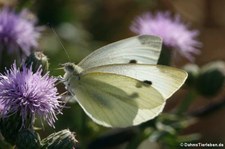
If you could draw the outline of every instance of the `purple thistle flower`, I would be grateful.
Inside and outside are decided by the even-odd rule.
[[[5,74],[0,74],[0,104],[4,105],[2,112],[3,118],[15,113],[19,112],[22,118],[23,124],[25,124],[26,118],[31,117],[33,121],[36,115],[37,116],[46,121],[50,126],[54,127],[54,123],[56,119],[56,114],[61,113],[61,109],[62,107],[59,100],[60,96],[58,95],[56,87],[54,85],[57,79],[51,77],[46,73],[43,77],[41,74],[42,70],[38,69],[35,73],[32,72],[32,68],[26,68],[24,64],[21,70],[16,68],[16,64],[14,63],[11,68],[12,69],[7,70]]]
[[[21,14],[16,14],[15,12],[10,10],[9,8],[5,7],[0,12],[0,43],[1,45],[0,50],[5,50],[3,49],[7,47],[8,53],[21,53],[17,51],[20,49],[22,50],[22,54],[28,56],[30,53],[32,48],[34,48],[38,46],[37,39],[38,39],[40,35],[39,31],[40,29],[34,26],[35,22],[35,21],[31,19],[27,19],[28,13],[29,12],[25,10],[20,13]]]
[[[190,30],[187,25],[182,22],[180,17],[181,16],[177,15],[173,18],[171,18],[171,14],[168,12],[159,12],[154,16],[153,14],[149,13],[145,13],[145,14],[141,16],[136,18],[133,22],[130,28],[132,31],[138,34],[147,34],[154,35],[158,36],[162,38],[165,46],[176,49],[181,55],[192,61],[194,60],[193,54],[200,54],[200,52],[197,48],[201,47],[201,43],[195,39],[199,34],[199,30]]]

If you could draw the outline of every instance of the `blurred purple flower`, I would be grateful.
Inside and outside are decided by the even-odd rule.
[[[4,104],[3,106],[0,102],[0,119],[1,117],[2,114],[1,114],[4,108]]]
[[[201,43],[195,39],[199,34],[199,30],[189,30],[188,25],[183,23],[179,15],[177,15],[173,18],[172,18],[170,13],[168,12],[159,12],[154,16],[153,14],[149,13],[145,13],[145,14],[141,16],[136,18],[133,22],[130,28],[132,31],[138,34],[147,34],[154,35],[158,36],[162,38],[165,46],[176,49],[181,55],[192,61],[194,60],[193,54],[199,54],[200,52],[197,48],[201,47]]]
[[[25,124],[26,118],[31,117],[34,121],[35,115],[46,121],[50,126],[54,127],[54,123],[56,119],[56,114],[61,113],[62,107],[59,100],[60,96],[58,95],[56,87],[55,88],[54,84],[57,80],[53,78],[46,74],[43,77],[41,74],[42,70],[38,69],[36,73],[32,73],[32,68],[26,68],[24,64],[21,70],[16,68],[16,64],[14,63],[11,68],[12,69],[7,70],[5,74],[0,74],[0,104],[4,105],[2,113],[3,118],[15,113],[19,112],[22,118],[24,124]]]
[[[28,11],[24,10],[19,14],[16,14],[13,10],[12,12],[9,8],[5,7],[0,12],[0,43],[1,45],[0,50],[4,50],[6,47],[8,51],[8,53],[22,53],[17,50],[21,49],[23,54],[27,56],[30,54],[32,48],[37,47],[38,43],[36,42],[40,35],[39,31],[41,30],[33,25],[35,25],[35,20],[33,19],[28,19],[27,16],[29,15]]]

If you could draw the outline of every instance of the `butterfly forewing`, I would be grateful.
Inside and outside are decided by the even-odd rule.
[[[133,63],[133,62],[137,63],[152,64],[156,64],[158,60],[161,50],[162,41],[159,37],[147,35],[140,35],[142,36],[138,36],[125,39],[105,46],[93,52],[82,60],[78,65],[84,69],[87,69],[99,66],[111,64],[116,64]]]
[[[87,73],[98,72],[111,73],[115,74],[122,75],[134,78],[140,81],[146,81],[150,83],[152,87],[156,89],[165,98],[163,99],[168,99],[170,96],[182,86],[187,77],[187,73],[184,71],[176,68],[165,66],[155,65],[135,64],[125,64],[127,65],[122,64],[118,64],[116,65],[111,65],[98,67],[84,71],[83,74]]]
[[[80,77],[80,80],[72,79],[71,82],[71,87],[77,98],[78,102],[87,114],[97,123],[107,127],[124,127],[136,125],[154,118],[156,116],[161,112],[165,104],[164,100],[161,94],[155,89],[150,85],[146,85],[145,83],[129,77],[107,73],[89,73]]]

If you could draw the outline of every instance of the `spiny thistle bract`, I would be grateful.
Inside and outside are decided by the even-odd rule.
[[[76,145],[78,141],[75,138],[75,137],[74,133],[70,132],[70,130],[66,129],[52,134],[50,135],[46,138],[42,140],[43,149],[45,148],[52,149],[75,149],[75,145]]]

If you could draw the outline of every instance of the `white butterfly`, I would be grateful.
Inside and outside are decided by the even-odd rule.
[[[165,66],[156,65],[161,51],[162,40],[159,37],[147,35],[142,35],[122,40],[105,46],[95,51],[82,60],[79,64],[68,63],[64,64],[65,75],[63,79],[67,89],[76,99],[85,112],[92,120],[101,125],[108,127],[125,127],[137,125],[152,119],[161,113],[165,105],[166,100],[182,86],[187,77],[187,73],[179,69]]]

